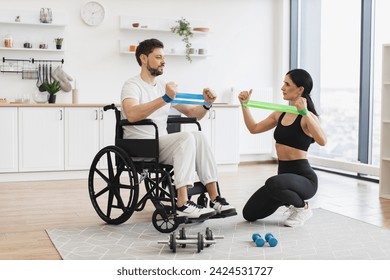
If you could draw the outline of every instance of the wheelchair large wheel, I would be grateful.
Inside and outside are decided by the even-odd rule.
[[[95,157],[91,165],[88,182],[89,188],[89,193],[92,204],[97,213],[106,223],[113,224],[120,224],[128,220],[135,210],[139,194],[139,185],[137,172],[132,161],[124,150],[115,146],[107,146],[99,151]]]

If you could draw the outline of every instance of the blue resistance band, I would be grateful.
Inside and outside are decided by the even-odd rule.
[[[182,104],[201,105],[210,106],[211,104],[210,102],[200,101],[194,101],[197,100],[205,100],[202,94],[181,93],[177,93],[175,99],[171,101],[171,103],[178,104]]]
[[[204,98],[202,94],[198,94],[184,93],[177,93],[176,96],[176,98],[183,99],[194,99],[203,100]]]

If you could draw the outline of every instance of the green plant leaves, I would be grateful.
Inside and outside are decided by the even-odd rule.
[[[182,17],[181,19],[176,21],[178,24],[175,26],[171,27],[171,32],[176,33],[180,36],[183,37],[182,40],[185,44],[186,50],[186,59],[191,62],[192,62],[192,58],[191,58],[189,50],[191,46],[191,44],[189,40],[189,38],[193,36],[192,28],[191,28],[190,24],[186,19]]]
[[[54,81],[50,83],[50,82],[45,81],[43,84],[45,90],[51,94],[54,94],[61,90],[61,87],[59,82],[55,80]]]

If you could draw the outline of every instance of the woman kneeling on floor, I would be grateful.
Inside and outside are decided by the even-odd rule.
[[[318,186],[317,176],[311,167],[307,159],[307,151],[311,143],[315,142],[322,146],[326,145],[326,137],[320,125],[315,107],[310,95],[314,83],[309,73],[302,69],[295,69],[288,72],[285,76],[282,87],[283,99],[289,101],[291,106],[296,106],[300,114],[285,113],[275,111],[262,121],[256,123],[248,107],[242,106],[243,117],[247,128],[253,134],[261,133],[275,128],[274,137],[276,142],[275,146],[278,159],[278,174],[266,180],[265,185],[256,191],[247,202],[243,209],[243,217],[250,222],[267,217],[274,213],[281,206],[287,206],[290,214],[284,224],[291,227],[301,226],[312,216],[312,212],[307,201],[316,194]],[[252,94],[252,90],[240,92],[239,97],[241,104],[248,102]]]

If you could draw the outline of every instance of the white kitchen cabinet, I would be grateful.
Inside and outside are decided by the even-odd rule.
[[[104,112],[102,108],[96,107],[67,107],[65,110],[65,170],[85,170],[89,169],[92,161],[98,151],[103,147],[114,144],[115,132],[115,115],[112,111]]]
[[[245,124],[244,120],[243,115],[240,107],[239,126],[239,143],[240,162],[251,161],[257,161],[261,160],[272,156],[274,142],[273,137],[273,130],[258,134],[251,134],[248,130]],[[267,117],[272,112],[265,110],[251,109],[252,116],[256,122],[259,122]]]
[[[220,165],[238,165],[239,161],[239,137],[238,133],[239,129],[239,110],[238,106],[232,106],[222,107],[214,106],[209,110],[207,114],[200,122],[202,129],[206,136],[213,150],[217,164]]]
[[[18,125],[17,121],[18,119],[17,112],[17,108],[0,107],[0,126],[1,130],[0,145],[0,173],[5,172],[18,172],[18,144],[17,131]]]
[[[30,171],[55,171],[64,169],[64,109],[60,107],[40,108],[42,107],[21,107],[18,109],[19,135],[19,172]]]
[[[100,145],[99,149],[100,149],[106,146],[113,145],[115,144],[115,137],[116,119],[114,110],[104,111],[103,108],[99,108],[100,112],[99,119],[100,117]]]
[[[100,149],[106,146],[115,144],[115,126],[116,122],[114,110],[103,112],[103,106],[90,104],[83,105],[63,104],[24,104],[20,105],[0,105],[0,125],[2,132],[0,139],[0,182],[27,180],[68,179],[85,178],[94,157]],[[102,161],[100,168],[106,168],[105,162]]]
[[[65,108],[65,170],[74,170],[87,169],[90,165],[94,156],[99,149],[99,110],[93,107],[89,108],[76,107],[74,108]]]

